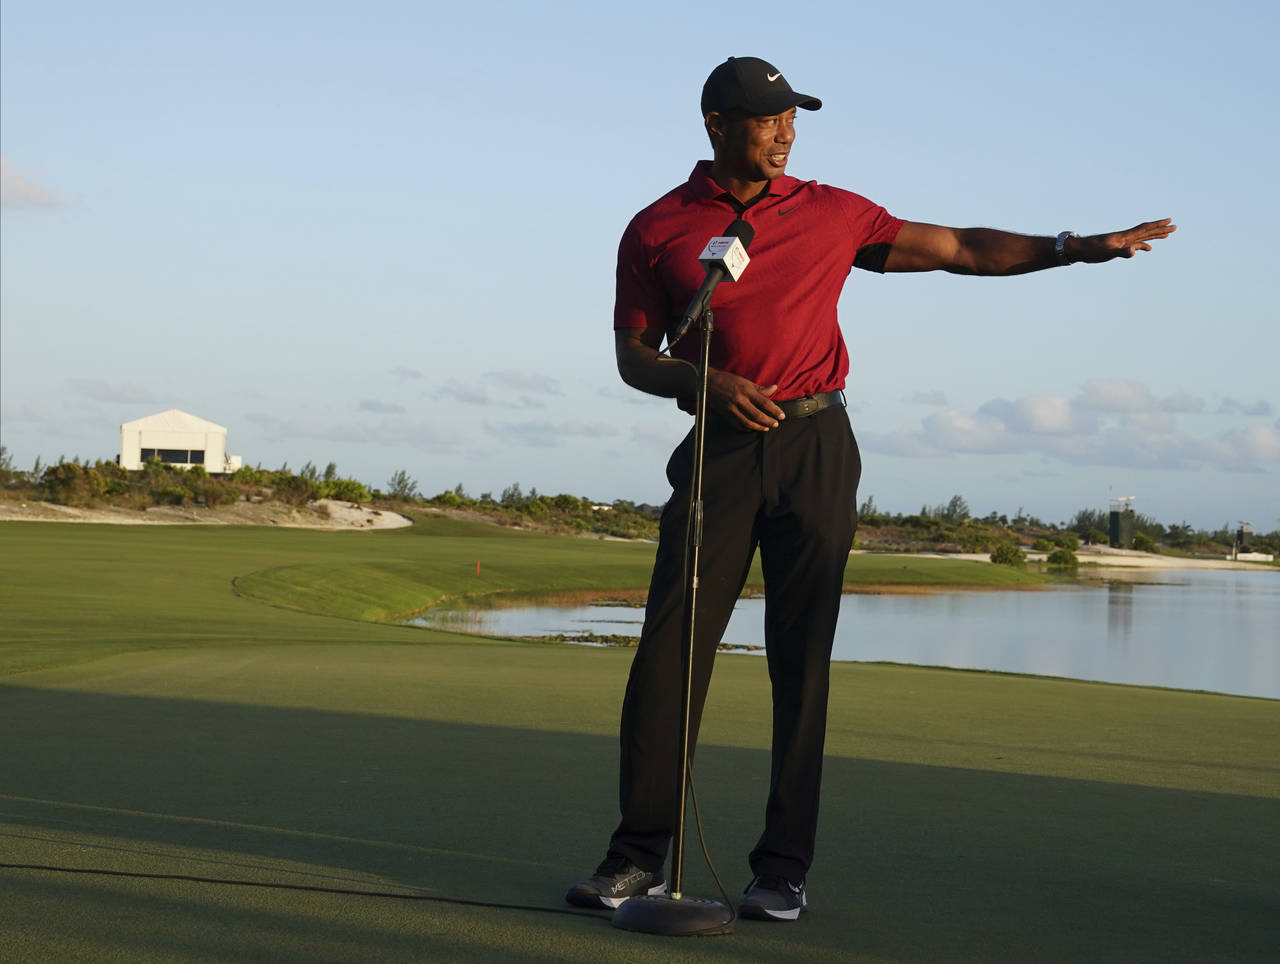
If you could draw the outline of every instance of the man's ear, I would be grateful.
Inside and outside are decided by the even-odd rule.
[[[704,124],[709,137],[711,138],[713,145],[724,137],[726,123],[726,119],[724,115],[717,111],[712,111],[707,114],[704,119]]]

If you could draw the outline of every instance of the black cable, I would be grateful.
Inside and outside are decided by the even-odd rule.
[[[340,895],[441,903],[475,907],[567,915],[602,919],[600,914],[589,911],[550,907],[493,902],[391,891],[377,891],[328,887],[313,885],[185,875],[112,870],[96,868],[80,868],[34,864],[0,863],[0,869],[19,870],[151,880],[167,880],[205,884],[299,891]]]
[[[735,922],[739,916],[735,904],[729,896],[722,880],[712,860],[706,841],[701,819],[700,810],[693,779],[692,764],[688,770],[689,779],[689,790],[693,805],[698,839],[705,863],[712,875],[721,896],[730,913],[729,923]]]

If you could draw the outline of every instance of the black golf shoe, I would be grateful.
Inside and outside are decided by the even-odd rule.
[[[796,920],[807,906],[804,884],[795,885],[783,877],[776,875],[761,875],[754,878],[744,891],[745,895],[739,907],[739,917],[769,921],[785,921]]]
[[[641,870],[625,857],[610,855],[600,864],[595,873],[571,887],[565,896],[566,903],[576,906],[597,909],[615,909],[632,896],[666,894],[667,886],[661,874]]]

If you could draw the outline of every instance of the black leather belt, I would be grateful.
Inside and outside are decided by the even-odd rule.
[[[838,405],[843,407],[846,403],[843,391],[835,390],[815,395],[810,395],[776,403],[785,414],[788,419],[808,417],[824,409]]]

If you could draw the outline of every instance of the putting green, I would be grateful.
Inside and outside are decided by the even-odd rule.
[[[739,924],[734,936],[681,942],[618,932],[598,918],[330,892],[380,891],[561,909],[562,889],[594,864],[614,819],[615,720],[630,657],[625,651],[487,641],[260,604],[231,587],[254,573],[386,570],[391,590],[338,578],[343,600],[372,599],[364,615],[379,618],[426,586],[438,593],[643,586],[652,547],[468,528],[408,534],[11,524],[2,526],[0,678],[0,862],[296,885],[327,891],[279,890],[171,879],[0,869],[0,959],[97,961],[618,960],[654,954],[673,960],[1266,960],[1274,957],[1280,896],[1280,702],[1192,693],[880,665],[835,665],[819,859],[810,877],[812,912],[796,925]],[[720,656],[697,760],[698,790],[713,856],[736,897],[758,826],[768,778],[768,682],[761,658]],[[689,851],[686,891],[716,896],[695,846]]]

